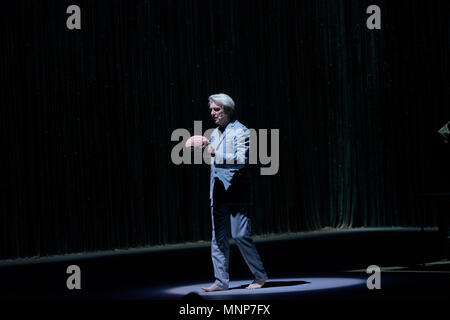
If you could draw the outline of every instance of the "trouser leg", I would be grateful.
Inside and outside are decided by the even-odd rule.
[[[212,234],[211,255],[214,268],[215,284],[223,288],[227,289],[229,285],[229,236],[230,222],[229,213],[225,211],[219,206],[211,206],[212,224]]]
[[[268,277],[263,265],[260,257],[251,237],[251,229],[250,206],[241,206],[233,209],[230,217],[231,231],[232,236],[236,243],[244,259],[255,279],[264,279]]]

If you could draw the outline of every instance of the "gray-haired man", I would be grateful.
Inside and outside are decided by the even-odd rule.
[[[212,229],[212,242],[211,251],[216,281],[210,286],[202,289],[208,292],[229,289],[229,237],[230,233],[242,254],[255,279],[246,289],[257,289],[262,287],[268,278],[256,248],[251,237],[251,220],[250,213],[252,202],[252,198],[250,173],[248,169],[250,141],[250,131],[236,119],[235,105],[233,100],[227,94],[216,94],[209,97],[209,107],[213,121],[219,126],[212,133],[210,143],[207,147],[211,157],[210,197],[211,201]]]

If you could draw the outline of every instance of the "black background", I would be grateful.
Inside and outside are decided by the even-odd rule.
[[[449,6],[447,1],[291,1],[287,0],[215,1],[19,1],[2,5],[0,24],[1,135],[5,143],[1,178],[0,258],[25,257],[151,245],[210,239],[209,169],[207,165],[173,165],[170,155],[175,143],[169,138],[176,127],[193,131],[194,120],[203,120],[203,129],[212,128],[206,99],[211,93],[226,92],[236,101],[240,121],[250,128],[280,129],[280,169],[276,176],[255,176],[255,213],[252,232],[261,234],[315,230],[327,227],[390,226],[420,225],[423,214],[426,225],[434,225],[439,205],[417,197],[423,192],[446,191],[448,150],[440,143],[436,132],[449,120]],[[66,7],[75,3],[81,7],[81,30],[68,30]],[[368,30],[366,8],[373,3],[381,7],[381,30]]]

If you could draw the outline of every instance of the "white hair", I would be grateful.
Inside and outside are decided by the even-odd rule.
[[[209,96],[208,101],[210,105],[212,103],[210,102],[220,103],[226,111],[230,113],[231,119],[235,114],[236,110],[235,109],[235,104],[232,98],[224,93],[219,93],[221,94],[216,94]]]

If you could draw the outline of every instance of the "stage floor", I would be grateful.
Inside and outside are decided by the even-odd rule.
[[[168,285],[141,287],[125,290],[119,290],[111,293],[111,298],[122,300],[203,300],[317,300],[370,300],[374,299],[389,300],[419,299],[430,300],[450,300],[450,261],[443,260],[423,265],[417,268],[387,267],[381,269],[379,289],[375,288],[369,289],[367,282],[374,283],[367,279],[372,275],[359,270],[320,275],[316,274],[293,277],[275,278],[269,279],[263,288],[256,290],[249,290],[244,288],[253,281],[249,279],[230,281],[230,289],[216,292],[205,292],[200,288],[209,286],[211,282],[197,282]],[[439,268],[435,268],[438,263]]]
[[[372,228],[334,232],[313,233],[258,239],[256,244],[269,274],[269,280],[262,289],[248,290],[244,288],[252,281],[249,272],[237,248],[232,244],[230,255],[230,290],[210,293],[203,292],[200,288],[212,284],[213,278],[209,243],[155,249],[121,250],[117,253],[104,253],[6,261],[0,262],[0,300],[36,299],[41,300],[137,300],[141,301],[158,300],[303,300],[390,300],[422,299],[427,300],[450,300],[450,262],[447,257],[442,257],[442,251],[436,239],[437,230],[432,229],[423,231],[417,228]],[[66,283],[68,277],[67,270],[68,265],[78,265],[81,270],[81,290],[67,290]],[[369,289],[366,282],[370,276],[365,270],[371,265],[378,265],[381,269],[380,279],[381,289]]]

